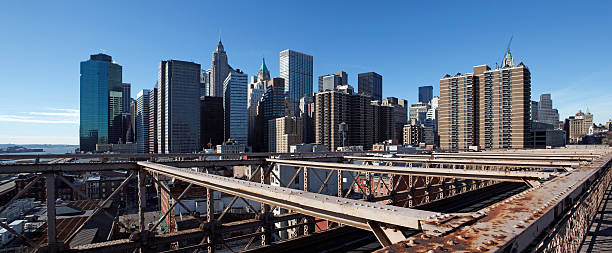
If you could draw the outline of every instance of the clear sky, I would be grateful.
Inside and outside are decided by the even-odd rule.
[[[49,143],[78,144],[79,62],[87,60],[90,54],[102,52],[109,54],[123,67],[123,81],[132,84],[132,97],[141,89],[155,86],[159,61],[170,59],[193,61],[201,64],[204,69],[210,66],[211,56],[220,34],[232,66],[254,76],[264,56],[273,77],[279,76],[279,52],[285,49],[297,50],[314,56],[314,77],[342,70],[349,74],[349,85],[357,86],[357,73],[375,71],[383,75],[383,95],[408,99],[410,104],[417,101],[417,86],[434,85],[434,94],[439,94],[439,79],[445,74],[472,72],[473,65],[501,63],[509,38],[514,35],[511,50],[517,64],[522,61],[530,68],[532,75],[532,99],[539,100],[540,93],[552,93],[553,106],[559,109],[561,119],[588,107],[599,124],[612,118],[612,85],[610,75],[612,68],[612,1],[549,1],[275,1],[5,1],[0,9],[0,143]]]

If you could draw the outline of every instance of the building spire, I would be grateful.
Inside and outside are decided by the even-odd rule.
[[[265,63],[265,57],[264,59],[262,55],[262,63],[259,70],[257,74],[257,77],[258,81],[265,81],[270,80],[270,73]]]
[[[265,63],[265,58],[262,57],[262,63],[260,67],[259,71],[265,72],[269,72],[267,67]]]

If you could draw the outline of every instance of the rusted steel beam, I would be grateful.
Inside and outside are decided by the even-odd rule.
[[[554,245],[549,248],[542,239],[548,237],[548,233],[559,231],[556,227],[563,217],[577,205],[593,205],[603,194],[602,189],[592,190],[596,186],[609,184],[612,179],[612,154],[608,154],[586,165],[580,167],[565,176],[556,178],[483,209],[477,212],[483,216],[470,225],[456,226],[452,232],[444,233],[439,233],[429,230],[413,236],[406,241],[384,248],[379,252],[424,252],[428,250],[462,252],[517,252],[532,251],[536,246],[542,249],[553,249]],[[583,239],[579,238],[565,238],[573,241],[563,246],[569,251]],[[571,224],[560,223],[567,227],[562,230],[573,229],[585,229]],[[584,194],[597,194],[597,198],[592,198]],[[590,198],[590,200],[580,204],[579,202]]]
[[[448,169],[432,168],[410,167],[388,166],[365,165],[336,163],[312,162],[272,159],[266,159],[277,164],[289,166],[304,166],[310,168],[327,169],[334,170],[339,169],[358,172],[384,173],[400,175],[407,175],[426,176],[441,177],[458,178],[482,180],[490,180],[516,182],[524,182],[523,179],[532,180],[537,180],[546,179],[560,174],[559,173],[549,172],[510,171],[469,170],[459,169]]]
[[[213,175],[147,162],[138,162],[143,168],[149,170],[195,184],[260,202],[277,206],[297,212],[365,229],[371,229],[366,221],[371,220],[411,228],[420,228],[420,221],[431,219],[440,213],[431,212],[372,203],[366,203],[359,201],[318,194],[291,189],[267,185]]]
[[[468,159],[491,160],[515,160],[520,161],[524,160],[541,161],[590,161],[599,156],[597,155],[574,156],[559,155],[555,155],[551,156],[539,153],[535,153],[531,155],[519,154],[465,154],[443,153],[434,153],[433,156],[435,160],[440,159]],[[431,155],[407,154],[397,154],[398,157],[405,158],[431,158]]]
[[[408,162],[412,163],[433,164],[450,164],[473,165],[499,165],[509,167],[527,167],[550,168],[578,167],[581,164],[577,162],[567,162],[545,161],[512,161],[492,160],[470,159],[448,159],[440,160],[442,159],[419,158],[396,158],[374,157],[367,157],[345,156],[345,159],[350,159],[358,161],[368,161],[395,162],[406,163]]]

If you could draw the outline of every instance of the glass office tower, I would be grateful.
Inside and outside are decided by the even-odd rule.
[[[297,117],[299,110],[299,102],[301,98],[313,95],[313,56],[288,49],[280,52],[280,77],[284,79],[284,84],[285,92],[290,99],[293,106],[292,111]]]
[[[104,54],[91,55],[89,60],[80,63],[80,127],[79,134],[81,151],[90,152],[95,150],[96,144],[117,143],[121,136],[121,116],[122,108],[121,104],[122,90],[122,68],[119,64],[112,63],[112,57]]]

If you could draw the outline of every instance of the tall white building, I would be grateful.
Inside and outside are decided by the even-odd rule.
[[[257,76],[253,76],[248,86],[247,95],[248,122],[248,133],[249,145],[253,146],[255,139],[255,133],[257,110],[260,101],[266,90],[266,84],[269,79],[270,81],[270,74],[265,64],[265,60],[262,58],[262,64],[258,72]]]
[[[429,145],[438,145],[439,139],[437,132],[438,107],[439,97],[435,95],[428,104],[430,108],[427,110],[425,122],[424,121],[423,138],[424,142]]]
[[[313,92],[313,57],[309,55],[287,49],[280,52],[280,77],[285,80],[285,91],[288,98],[292,100],[293,108],[294,113],[299,112],[299,102],[302,97],[312,96]]]
[[[137,149],[138,153],[149,153],[149,128],[150,126],[149,117],[150,107],[149,109],[150,99],[150,90],[146,89],[142,89],[137,95],[136,104],[136,137]]]
[[[415,121],[418,125],[422,125],[425,124],[425,121],[427,117],[427,114],[430,108],[430,105],[425,103],[419,102],[420,103],[413,104],[410,106],[409,113],[410,122]]]
[[[223,83],[223,104],[225,116],[224,119],[224,139],[233,139],[237,145],[248,145],[248,124],[247,97],[247,82],[248,76],[238,69],[235,71],[231,71]]]

